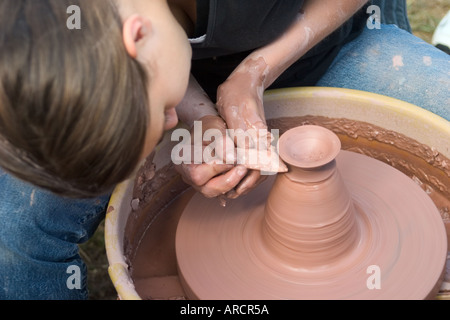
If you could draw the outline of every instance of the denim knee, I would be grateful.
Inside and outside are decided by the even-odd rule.
[[[380,94],[408,102],[428,110],[450,121],[450,76],[448,67],[450,62],[449,56],[440,50],[411,34],[393,25],[382,25],[380,29],[365,29],[359,37],[344,46],[327,71],[318,82],[317,86],[339,87],[366,91]]]
[[[86,299],[88,295],[86,266],[78,254],[78,244],[88,240],[104,217],[106,207],[109,197],[108,195],[94,199],[67,199],[39,189],[18,180],[0,170],[0,221],[2,221],[0,229],[0,299]]]

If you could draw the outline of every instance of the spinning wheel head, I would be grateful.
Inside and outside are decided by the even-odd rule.
[[[347,151],[341,151],[338,136],[326,129],[313,126],[304,126],[287,131],[280,139],[279,146],[280,157],[290,166],[288,172],[269,178],[250,193],[231,202],[222,208],[215,199],[207,199],[197,193],[186,207],[179,221],[176,237],[176,250],[179,274],[188,297],[192,299],[423,299],[435,294],[445,265],[447,250],[447,237],[439,211],[427,194],[408,177],[390,166],[367,156]],[[368,285],[368,268],[374,266],[381,272],[381,289],[372,290]],[[410,279],[421,279],[420,286]]]

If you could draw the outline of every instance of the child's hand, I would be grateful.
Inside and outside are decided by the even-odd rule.
[[[234,143],[230,137],[226,134],[226,125],[221,117],[208,115],[200,119],[202,126],[202,137],[207,130],[211,129],[221,133],[223,139],[215,139],[214,144],[214,150],[207,150],[211,147],[212,141],[206,141],[202,138],[202,146],[195,146],[194,132],[191,132],[193,152],[201,152],[204,163],[196,164],[187,164],[183,163],[176,166],[176,170],[180,173],[184,181],[206,197],[211,198],[225,195],[229,193],[234,195],[236,191],[234,189],[241,181],[248,171],[245,166],[239,165],[235,166],[235,150]],[[214,154],[211,158],[202,155]]]

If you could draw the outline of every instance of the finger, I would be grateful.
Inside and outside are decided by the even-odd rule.
[[[256,170],[250,170],[248,174],[247,175],[234,190],[230,191],[227,195],[227,197],[231,199],[235,199],[242,195],[246,194],[249,192],[267,178],[267,176],[261,175],[260,171]]]
[[[264,150],[268,149],[274,139],[273,135],[267,128],[262,121],[261,121],[249,127],[244,128],[246,129],[238,128],[233,130],[229,130],[229,134],[235,145],[239,148],[250,148]]]
[[[211,164],[201,164],[197,165],[193,164],[182,164],[178,170],[182,175],[184,179],[187,183],[197,187],[201,187],[205,185],[210,180],[216,176],[224,173],[230,170],[234,167],[233,165],[219,164],[209,163]]]
[[[225,194],[237,186],[242,179],[247,173],[247,169],[243,166],[237,166],[225,173],[217,176],[208,181],[201,189],[201,193],[205,196],[209,198],[216,197]]]

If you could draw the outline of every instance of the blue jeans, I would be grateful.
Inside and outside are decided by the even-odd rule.
[[[72,200],[61,198],[23,183],[0,171],[0,299],[85,299],[88,295],[86,287],[86,268],[79,256],[77,244],[86,241],[93,233],[104,216],[109,196],[105,196],[90,200]],[[427,109],[449,120],[450,94],[449,56],[410,34],[394,26],[382,25],[381,29],[365,30],[362,35],[344,47],[318,85],[349,88],[374,92],[407,101]]]
[[[350,43],[344,46],[326,73],[318,82],[317,86],[337,87],[361,90],[376,93],[395,98],[408,102],[428,110],[450,121],[450,56],[442,51],[409,33],[393,25],[381,25],[380,29],[365,29],[359,37]]]
[[[105,196],[94,199],[82,200],[66,199],[37,188],[16,179],[0,170],[0,299],[26,300],[51,299],[64,299],[71,300],[88,298],[86,271],[86,266],[78,254],[78,244],[82,243],[89,239],[104,217],[109,196]]]

